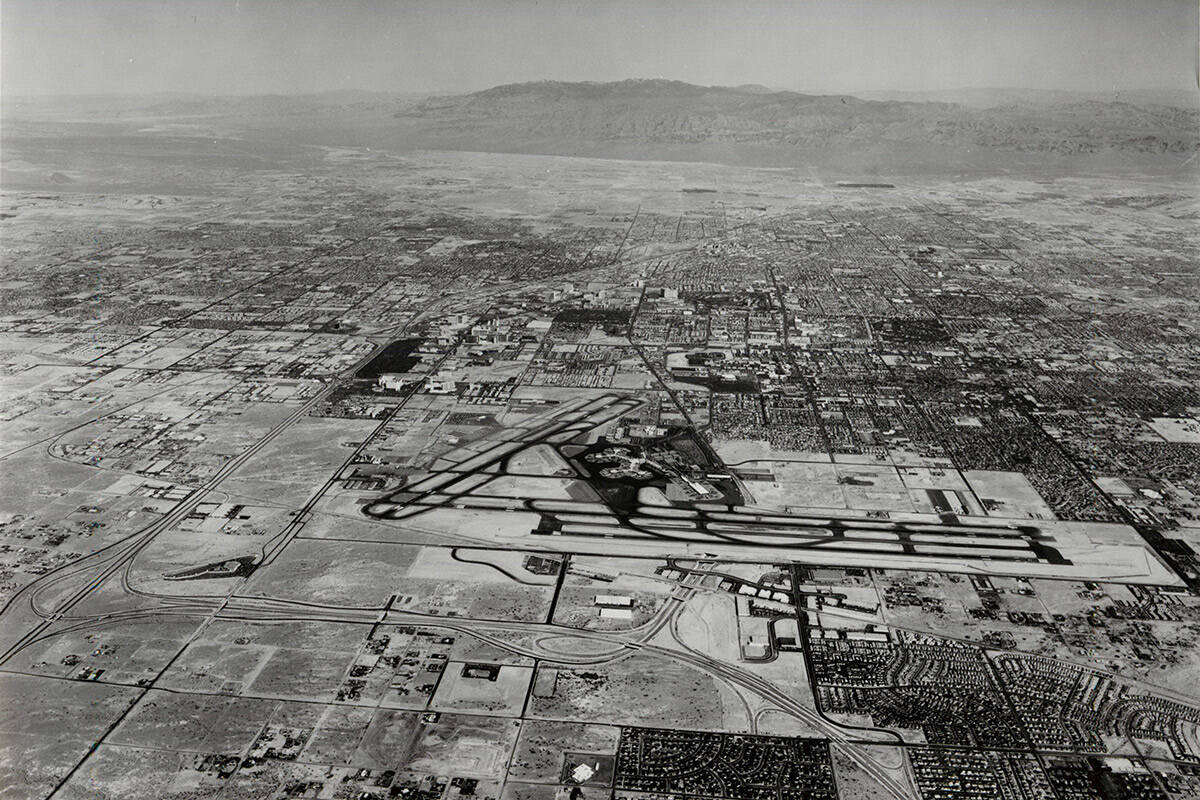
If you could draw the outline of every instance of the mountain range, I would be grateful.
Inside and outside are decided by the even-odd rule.
[[[472,93],[438,96],[364,92],[228,97],[181,95],[109,98],[4,99],[5,129],[30,121],[109,123],[171,135],[233,135],[329,146],[358,146],[396,150],[431,149],[708,162],[809,168],[859,176],[902,171],[1026,171],[1047,168],[1081,169],[1123,167],[1177,170],[1180,164],[1200,165],[1200,103],[1171,105],[1153,100],[1180,96],[1159,92],[1112,96],[1013,90],[978,90],[925,94],[873,93],[874,99],[845,95],[807,94],[755,85],[703,86],[663,79],[637,79],[606,83],[546,81],[503,85]]]
[[[554,81],[506,85],[470,94],[429,98],[397,112],[395,118],[443,141],[468,146],[487,142],[526,149],[530,144],[566,148],[589,143],[670,145],[727,144],[804,150],[834,146],[872,148],[884,143],[1061,154],[1116,152],[1181,154],[1186,156],[1200,149],[1200,112],[1177,107],[1088,100],[1050,104],[1014,103],[979,109],[957,103],[863,99],[848,95],[811,95],[756,86],[708,87],[668,80],[630,80],[611,83],[567,83]]]

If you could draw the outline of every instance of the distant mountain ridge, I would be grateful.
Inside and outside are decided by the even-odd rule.
[[[972,108],[957,103],[901,100],[865,100],[849,95],[811,95],[756,86],[710,87],[662,79],[638,79],[607,83],[546,81],[503,85],[470,94],[432,97],[396,112],[396,118],[456,145],[490,150],[515,148],[524,151],[536,143],[567,150],[577,144],[612,143],[662,145],[729,144],[778,148],[877,147],[884,145],[938,145],[966,150],[981,148],[1002,151],[1051,153],[1063,155],[1120,152],[1190,155],[1200,149],[1200,111],[1182,108],[1090,100],[1052,104],[1011,104],[988,108]]]
[[[855,96],[871,100],[896,100],[920,102],[945,102],[975,108],[990,108],[1012,105],[1032,105],[1065,104],[1087,101],[1122,102],[1140,106],[1159,105],[1195,110],[1200,109],[1200,91],[1194,88],[1190,91],[1162,89],[1087,91],[1044,89],[1028,89],[1012,87],[992,87],[921,91],[876,90],[855,92]]]
[[[466,94],[425,95],[355,91],[313,94],[220,97],[180,94],[22,98],[0,97],[2,135],[56,136],[84,124],[137,135],[177,137],[184,148],[188,137],[212,138],[241,137],[321,147],[361,147],[399,152],[420,149],[667,161],[689,161],[794,169],[838,179],[907,174],[988,174],[1099,171],[1200,172],[1200,108],[1117,101],[1073,93],[965,89],[964,102],[947,102],[955,93],[868,99],[847,95],[810,94],[755,85],[705,86],[665,79],[634,79],[607,83],[546,81],[502,85]]]

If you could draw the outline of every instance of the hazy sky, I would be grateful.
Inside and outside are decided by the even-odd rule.
[[[754,2],[690,0],[587,1],[483,0],[392,0],[3,0],[0,9],[0,88],[8,94],[184,91],[216,94],[302,92],[350,88],[407,92],[469,90],[530,79],[611,80],[633,77],[665,77],[705,84],[757,83],[805,91],[924,90],[970,87],[1009,87],[1096,90],[1196,87],[1198,7],[1196,0],[765,0]]]

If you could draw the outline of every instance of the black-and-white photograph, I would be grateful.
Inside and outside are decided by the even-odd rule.
[[[6,0],[0,8],[0,800],[1200,800],[1200,5],[1187,0]]]

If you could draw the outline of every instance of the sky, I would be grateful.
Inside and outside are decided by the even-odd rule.
[[[1196,90],[1199,4],[1194,0],[565,0],[321,0],[4,0],[0,5],[0,92],[6,95],[180,92],[211,94],[303,93],[349,89],[395,92],[460,92],[527,80],[604,81],[636,77],[667,78],[708,85],[758,84],[801,91],[838,93],[871,90],[916,91],[1001,87],[1095,91],[1146,89]]]

